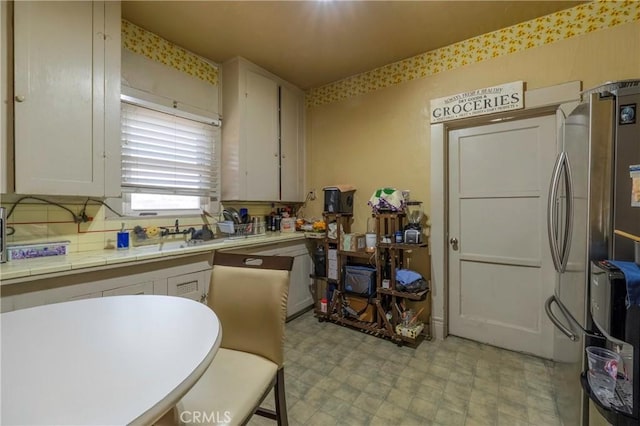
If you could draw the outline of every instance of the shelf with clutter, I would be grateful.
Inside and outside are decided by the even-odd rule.
[[[314,279],[315,314],[319,321],[328,321],[343,325],[390,340],[400,345],[406,344],[416,346],[424,339],[431,339],[430,315],[431,309],[431,296],[428,281],[419,273],[408,268],[413,253],[421,250],[428,260],[427,244],[423,239],[423,225],[424,217],[420,202],[408,200],[398,191],[386,189],[376,191],[369,201],[373,213],[368,221],[366,234],[351,233],[354,206],[342,198],[347,197],[353,200],[353,189],[345,194],[331,186],[330,194],[325,193],[325,203],[323,217],[326,227],[323,238],[317,243],[314,255],[315,274]]]

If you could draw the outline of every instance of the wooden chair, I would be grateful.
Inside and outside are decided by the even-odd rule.
[[[285,396],[284,377],[284,328],[291,268],[293,264],[293,257],[246,255],[215,252],[208,302],[220,320],[222,329],[221,346],[209,368],[198,382],[176,406],[177,420],[183,424],[219,424],[237,425],[246,424],[254,413],[276,420],[278,425],[288,425]],[[275,394],[275,412],[259,406],[272,388]]]

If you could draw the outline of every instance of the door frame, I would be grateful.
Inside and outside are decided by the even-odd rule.
[[[582,81],[573,81],[562,84],[524,91],[525,109],[471,118],[455,120],[431,125],[430,194],[430,226],[432,313],[432,335],[441,340],[449,334],[448,312],[449,308],[449,297],[448,224],[449,217],[448,198],[448,135],[450,130],[533,117],[542,115],[557,114],[567,116],[580,100]]]

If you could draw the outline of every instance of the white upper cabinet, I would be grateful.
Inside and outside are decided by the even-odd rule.
[[[13,120],[13,77],[12,66],[13,50],[12,9],[13,3],[6,1],[0,1],[0,193],[4,194],[13,190],[13,127],[11,124]]]
[[[278,98],[278,83],[271,79],[251,70],[246,70],[245,120],[246,152],[245,162],[246,166],[246,200],[279,200],[279,171]]]
[[[280,86],[280,147],[281,167],[280,171],[281,177],[281,199],[285,201],[304,201],[304,167],[304,96],[298,92],[286,86]]]
[[[118,196],[120,192],[120,47],[120,2],[29,2],[14,2],[14,75],[15,151],[15,192],[21,194],[106,196]]]
[[[223,125],[222,200],[262,201],[303,201],[304,159],[303,105],[304,95],[299,89],[243,58],[235,58],[223,64]]]

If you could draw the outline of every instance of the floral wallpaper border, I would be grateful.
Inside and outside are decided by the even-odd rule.
[[[172,67],[214,85],[218,85],[218,69],[198,56],[170,42],[123,19],[121,30],[122,46],[132,52],[143,55],[153,60]]]
[[[541,46],[602,29],[640,20],[640,1],[598,1],[588,3],[466,40],[412,57],[317,88],[309,89],[305,95],[307,107],[312,107],[339,101],[373,91],[482,61]]]

